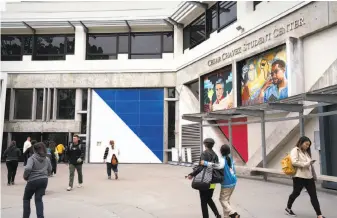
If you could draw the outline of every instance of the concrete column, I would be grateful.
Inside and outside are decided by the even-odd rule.
[[[300,39],[290,37],[286,41],[287,63],[287,69],[288,91],[288,95],[290,96],[300,94],[305,92],[305,84],[304,75],[303,54],[304,56],[303,49],[303,41]]]
[[[47,98],[47,90],[45,87],[43,90],[43,102],[42,117],[42,121],[46,121],[46,114]]]
[[[46,117],[45,121],[49,121],[50,119],[50,114],[51,110],[50,112],[51,106],[51,89],[49,88],[47,88],[47,100],[46,113]]]
[[[83,93],[82,89],[76,89],[76,93],[75,106],[75,121],[81,121],[81,114],[77,113],[82,110],[82,97]]]
[[[33,88],[33,93],[32,108],[32,117],[31,115],[32,119],[30,120],[35,121],[36,119],[36,114],[37,98],[37,92],[36,88]]]
[[[183,54],[183,29],[181,28],[176,27],[178,26],[174,26],[174,58],[176,58]]]
[[[56,120],[57,118],[57,102],[58,98],[57,100],[58,93],[57,95],[57,90],[58,89],[54,88],[53,95],[52,114],[53,112],[52,116],[53,120]]]
[[[4,128],[4,124],[5,106],[6,100],[7,82],[7,74],[3,73],[0,73],[0,142],[2,145],[2,140],[4,132],[3,134],[3,130]]]
[[[237,73],[237,66],[236,61],[233,61],[232,64],[232,84],[233,94],[234,98],[233,107],[237,107],[238,105],[238,101],[237,97],[238,95],[236,94],[240,93],[240,90],[238,90],[238,78],[239,80]],[[240,83],[240,80],[239,81]]]
[[[167,153],[168,147],[168,101],[165,100],[164,103],[164,118],[163,116],[164,122],[163,135],[164,137],[163,142],[164,140],[163,153],[163,163],[167,163],[168,161],[168,151]],[[167,98],[168,98],[168,89],[166,88],[164,88],[164,99]]]
[[[244,19],[247,15],[248,14],[253,12],[254,10],[254,8],[253,1],[237,1],[237,20],[239,20]]]
[[[90,142],[91,124],[91,109],[92,95],[92,91],[89,87],[88,91],[87,104],[87,124],[86,139],[86,150],[85,159],[85,163],[89,163],[90,145],[91,145]]]
[[[7,135],[7,146],[11,143],[12,139],[12,133],[8,132]],[[4,132],[4,134],[5,134],[5,133]],[[2,139],[1,140],[2,142]]]
[[[14,113],[15,107],[14,109],[15,105],[15,91],[12,87],[11,89],[10,102],[9,120],[10,121],[14,120]]]
[[[86,56],[86,34],[82,26],[76,26],[75,35],[75,59],[78,60],[85,60]]]

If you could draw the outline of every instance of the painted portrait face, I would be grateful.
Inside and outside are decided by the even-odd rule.
[[[272,66],[271,76],[272,78],[273,84],[277,85],[281,83],[284,79],[285,73],[285,69],[280,66],[278,65],[280,64],[276,64]]]
[[[216,96],[218,100],[221,100],[223,96],[224,90],[224,84],[216,84]]]

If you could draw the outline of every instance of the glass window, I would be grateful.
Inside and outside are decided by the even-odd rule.
[[[157,34],[132,34],[131,37],[131,59],[132,57],[133,56],[135,58],[139,57],[142,55],[157,54],[161,54],[162,49],[161,48],[161,34],[159,33]],[[132,55],[138,55],[139,56],[134,56]]]
[[[32,58],[35,60],[65,60],[65,36],[63,36],[45,35],[47,36],[37,36],[36,39],[36,56]]]
[[[87,102],[88,96],[88,89],[81,89],[83,90],[82,95],[82,109],[83,111],[87,110],[87,106],[88,100]]]
[[[184,28],[183,31],[183,50],[190,48],[190,26],[188,26]]]
[[[207,29],[208,33],[211,33],[217,30],[218,29],[218,25],[217,21],[218,23],[217,8],[217,2],[216,4],[211,7],[211,8],[207,10]]]
[[[2,35],[1,38],[1,59],[4,61],[18,61],[22,60],[22,37],[5,35]]]
[[[171,149],[175,147],[175,112],[175,108],[176,102],[174,101],[168,101],[168,149]]]
[[[137,55],[131,54],[130,57],[132,59],[160,59],[162,58],[162,54],[135,54]]]
[[[32,36],[23,36],[24,48],[24,55],[30,55],[32,54],[33,38]]]
[[[57,119],[74,119],[75,113],[75,102],[76,90],[74,89],[60,89],[58,90],[57,103],[58,101],[57,108]]]
[[[66,54],[74,54],[75,48],[75,36],[68,36],[66,37],[67,39],[67,49]]]
[[[202,16],[193,22],[190,27],[190,48],[194,47],[199,44],[205,40],[206,40],[206,28],[205,30],[206,24],[205,15],[202,15]]]
[[[175,88],[168,88],[168,98],[175,98]]]
[[[50,89],[50,106],[51,104],[50,108],[49,119],[52,120],[53,118],[53,110],[54,106],[53,108],[54,102],[54,89]]]
[[[99,35],[91,34],[88,36],[87,55],[87,59],[91,60],[98,59],[116,59],[117,57],[117,36],[115,35]]]
[[[33,89],[19,89],[15,90],[15,96],[14,115],[14,119],[31,119],[32,117],[32,107],[33,93]]]
[[[7,120],[9,120],[10,108],[10,103],[11,93],[11,89],[8,88],[6,91],[6,95],[5,106],[5,115],[4,119]]]
[[[163,33],[163,53],[171,53],[175,50],[174,49],[173,32],[169,32],[171,33]]]
[[[37,120],[41,120],[42,119],[43,107],[43,96],[44,90],[42,89],[37,89],[36,92],[36,118]]]
[[[219,3],[219,28],[223,28],[223,27],[227,26],[237,20],[237,3],[234,1],[224,1]]]
[[[129,47],[128,49],[129,45],[129,36],[127,35],[119,35],[118,38],[119,36],[118,41],[119,39],[118,46],[118,53],[128,53]]]

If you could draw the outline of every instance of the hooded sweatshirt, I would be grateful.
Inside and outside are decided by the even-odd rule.
[[[47,179],[49,174],[51,174],[52,168],[50,160],[45,156],[39,155],[41,154],[34,153],[28,160],[24,170],[24,179],[29,182],[40,179]]]
[[[6,161],[18,161],[21,154],[20,150],[15,146],[11,146],[5,150],[4,155],[6,157]]]

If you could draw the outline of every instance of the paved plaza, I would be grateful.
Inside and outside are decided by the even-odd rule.
[[[46,196],[44,197],[46,218],[121,218],[198,218],[202,217],[198,192],[192,189],[189,181],[184,177],[192,168],[166,165],[120,165],[120,180],[107,180],[104,164],[87,164],[83,166],[84,174],[84,187],[80,189],[76,188],[70,192],[66,191],[68,180],[68,170],[66,165],[60,164],[58,168],[58,174],[54,177],[50,178]],[[283,184],[240,178],[231,202],[244,218],[281,218],[286,217],[283,212],[291,187]],[[23,167],[21,162],[17,175],[16,186],[6,187],[6,166],[2,163],[1,170],[2,179],[1,192],[1,218],[22,218],[22,199],[25,182],[22,178]],[[318,192],[319,198],[323,211],[328,218],[337,218],[337,213],[336,207],[337,195],[324,192]],[[314,218],[315,214],[311,206],[308,194],[303,192],[295,203],[294,210],[300,218]],[[219,187],[217,187],[214,197],[219,209],[221,209],[218,199],[219,193]],[[32,217],[36,218],[34,201],[32,201]]]

